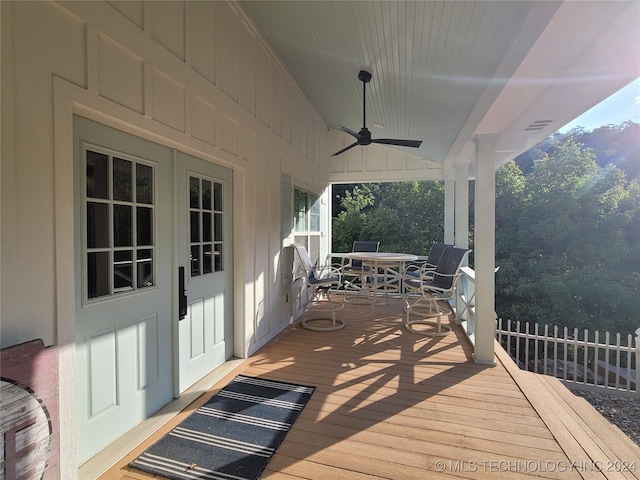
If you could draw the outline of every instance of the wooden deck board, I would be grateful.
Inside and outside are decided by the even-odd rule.
[[[431,339],[408,332],[402,325],[402,302],[392,300],[388,306],[362,307],[348,306],[341,312],[348,323],[344,329],[333,332],[316,332],[303,329],[299,324],[292,325],[238,368],[218,382],[200,403],[220,389],[238,373],[316,386],[316,391],[264,472],[263,478],[272,480],[315,479],[357,480],[455,478],[616,478],[615,474],[571,467],[572,462],[588,462],[591,458],[633,460],[629,455],[640,455],[636,445],[614,426],[590,428],[595,410],[588,404],[572,400],[573,395],[564,387],[518,370],[505,353],[497,356],[498,364],[494,367],[475,365],[471,359],[472,348],[459,328],[445,338]],[[116,464],[100,480],[139,480],[154,478],[126,466],[152,442],[150,438]],[[164,426],[153,438],[168,430],[190,412],[193,407]]]

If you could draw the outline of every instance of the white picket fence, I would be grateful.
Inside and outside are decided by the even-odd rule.
[[[631,334],[625,337],[619,334],[611,335],[607,331],[603,336],[597,331],[591,333],[586,329],[581,332],[576,329],[571,330],[567,328],[560,329],[556,326],[550,329],[546,324],[542,330],[538,324],[521,323],[516,321],[497,319],[496,338],[521,368],[534,372],[553,376],[558,378],[570,388],[640,397],[640,327],[636,332],[635,340]]]

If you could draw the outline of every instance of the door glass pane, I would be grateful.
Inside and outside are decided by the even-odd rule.
[[[214,187],[214,204],[213,206],[214,210],[219,211],[223,211],[223,185],[220,183],[215,182]]]
[[[87,297],[89,299],[130,291],[154,285],[154,258],[153,251],[155,218],[156,210],[154,206],[154,167],[108,154],[85,150],[86,172],[86,231]],[[91,201],[90,197],[101,199]],[[139,245],[146,247],[138,250]]]
[[[204,244],[203,247],[203,274],[210,273],[213,271],[212,248],[212,244]]]
[[[223,215],[219,213],[214,214],[214,241],[222,241],[223,237]]]
[[[200,248],[199,244],[191,247],[191,276],[196,276],[200,275]]]
[[[200,241],[200,212],[196,211],[192,211],[190,214],[190,238],[192,243]]]
[[[193,276],[217,272],[222,269],[222,261],[221,256],[223,236],[223,210],[222,183],[207,179],[190,176],[189,181],[190,199],[189,214],[191,270]],[[201,192],[197,198],[194,192]]]
[[[120,201],[132,201],[132,162],[118,158],[114,158],[113,163],[113,199]]]
[[[109,205],[103,203],[87,202],[87,248],[102,248],[109,247],[110,244],[109,239]]]
[[[147,165],[137,164],[136,167],[136,203],[151,204],[153,203],[153,192],[152,171],[152,167]]]
[[[110,271],[109,266],[109,252],[93,252],[87,254],[87,276],[88,298],[94,298],[104,296],[110,294],[110,285],[108,272]]]
[[[202,180],[202,205],[203,210],[212,210],[212,182],[207,180]]]
[[[86,151],[86,196],[89,198],[94,198],[107,199],[109,195],[108,183],[109,175],[108,177],[109,159],[108,155],[90,151]]]
[[[203,215],[203,224],[202,226],[203,234],[202,238],[203,242],[211,242],[213,237],[212,230],[212,226],[211,213],[205,212]]]
[[[200,183],[198,177],[190,177],[190,189],[189,193],[190,201],[190,208],[200,208]]]
[[[114,214],[113,223],[114,227],[114,247],[128,246],[133,246],[132,225],[132,207],[128,205],[116,205],[113,206]]]
[[[222,251],[222,244],[216,244],[214,247],[214,270],[218,272],[223,270]]]
[[[142,249],[137,252],[137,288],[149,287],[154,285],[153,272],[153,250],[149,249]]]
[[[137,227],[137,245],[153,245],[153,209],[146,207],[137,207],[137,217],[136,221]]]
[[[132,289],[133,285],[133,253],[130,249],[125,251],[114,251],[114,290]]]

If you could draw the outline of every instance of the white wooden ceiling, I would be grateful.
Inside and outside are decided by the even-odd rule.
[[[640,2],[634,1],[410,1],[260,1],[239,1],[240,7],[288,69],[329,127],[339,125],[358,131],[362,126],[362,84],[357,78],[359,70],[368,70],[374,76],[367,87],[367,125],[374,138],[398,138],[424,140],[420,149],[400,148],[446,165],[473,159],[473,137],[478,134],[496,134],[499,139],[498,162],[502,163],[534,145],[610,95],[640,76]],[[345,146],[354,141],[349,135],[345,135]]]

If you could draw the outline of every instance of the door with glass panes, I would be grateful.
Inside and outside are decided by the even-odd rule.
[[[179,388],[181,392],[232,356],[232,280],[231,269],[232,255],[231,224],[232,186],[232,171],[228,169],[178,152],[176,177],[178,196],[177,202],[178,256],[180,282],[184,289],[178,332],[179,354]]]
[[[74,147],[76,180],[76,317],[78,462],[81,463],[173,399],[173,361],[172,324],[173,299],[172,232],[173,215],[172,184],[172,150],[81,118],[74,119]]]
[[[231,237],[232,171],[82,118],[76,117],[74,121],[74,141],[76,200],[76,320],[78,459],[81,463],[171,401],[176,385],[181,392],[232,356],[232,242]]]

